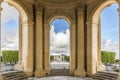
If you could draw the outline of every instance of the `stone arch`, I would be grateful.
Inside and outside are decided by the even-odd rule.
[[[88,42],[87,55],[88,60],[87,61],[87,66],[90,66],[88,67],[87,68],[87,73],[88,75],[92,75],[98,71],[100,71],[104,70],[105,66],[103,64],[102,66],[101,59],[101,51],[100,53],[101,49],[101,32],[100,27],[101,27],[100,23],[101,25],[100,20],[100,15],[101,11],[107,7],[108,6],[109,6],[114,3],[118,3],[117,2],[116,0],[107,0],[109,1],[104,1],[98,4],[98,6],[96,6],[93,10],[93,11],[90,15],[90,19],[88,20],[87,27],[88,25],[87,30],[88,40],[90,40],[86,42]]]
[[[72,23],[72,19],[69,17],[65,15],[53,15],[48,19],[47,23],[50,25],[52,21],[53,21],[58,18],[61,19],[63,19],[67,21],[70,26]]]
[[[49,48],[50,47],[49,45],[48,41],[49,43],[49,39],[47,38],[49,38],[49,34],[50,26],[51,22],[56,19],[59,18],[63,19],[67,21],[70,27],[69,26],[70,32],[70,43],[71,41],[70,46],[70,53],[71,57],[70,62],[70,69],[69,67],[70,74],[74,74],[74,73],[76,66],[76,61],[74,60],[76,56],[75,49],[75,37],[76,31],[74,22],[71,17],[71,16],[68,15],[64,13],[63,14],[53,13],[53,15],[52,15],[46,20],[46,24],[44,25],[45,29],[44,28],[45,32],[44,30],[45,34],[46,34],[48,35],[44,35],[47,39],[48,40],[44,43],[48,45],[49,47],[44,48],[45,50],[43,51],[50,51],[48,50]],[[45,52],[46,57],[45,55],[45,61],[47,61],[47,63],[43,63],[46,65],[44,65],[47,72],[49,73],[50,69],[48,65],[46,64],[49,64],[50,61],[48,61],[49,57],[50,56],[46,56],[49,55],[49,52]]]
[[[18,64],[15,65],[15,69],[25,71],[28,76],[32,76],[33,74],[33,49],[32,51],[33,47],[33,23],[32,18],[29,12],[22,3],[18,0],[4,0],[5,2],[13,6],[18,10],[20,14],[19,31],[19,59]],[[25,55],[22,55],[23,54]]]
[[[93,11],[92,17],[91,20],[92,18],[92,23],[97,23],[99,19],[100,15],[100,14],[102,11],[103,10],[107,7],[111,5],[112,4],[117,3],[117,1],[115,0],[109,0],[111,1],[106,1],[99,4]]]
[[[23,22],[30,21],[32,19],[29,12],[22,3],[18,0],[4,0],[5,2],[13,6],[19,11],[22,21]]]

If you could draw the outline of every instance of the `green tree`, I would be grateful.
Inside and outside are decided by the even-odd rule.
[[[116,54],[117,53],[113,52],[102,51],[101,54],[101,58],[103,63],[104,63],[106,66],[109,62],[110,64],[115,63],[115,58]]]
[[[14,63],[18,62],[18,51],[16,50],[4,50],[6,51],[2,51],[2,61],[5,63],[10,63],[10,64],[14,62]]]
[[[51,55],[50,57],[50,61],[53,61],[54,60],[54,56]]]
[[[65,61],[69,62],[70,58],[70,56],[64,56]]]

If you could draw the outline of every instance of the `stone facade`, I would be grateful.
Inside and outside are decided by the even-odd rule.
[[[19,63],[15,66],[18,67],[19,65],[19,69],[24,71],[25,72],[30,76],[42,77],[45,76],[50,72],[49,46],[49,38],[50,24],[53,20],[58,18],[62,18],[68,21],[70,25],[70,48],[71,52],[70,69],[70,73],[74,75],[74,76],[85,77],[86,75],[89,76],[94,74],[98,71],[100,71],[104,69],[104,67],[101,62],[100,47],[100,39],[101,35],[100,34],[100,12],[106,7],[114,3],[116,3],[120,4],[120,1],[114,0],[3,0],[5,1],[16,8],[20,13],[20,29],[19,39],[20,37],[19,46]]]

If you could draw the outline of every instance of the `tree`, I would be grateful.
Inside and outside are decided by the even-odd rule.
[[[50,61],[53,61],[54,60],[54,56],[51,55],[50,57]]]
[[[65,61],[69,62],[70,58],[70,56],[64,56]]]
[[[14,63],[18,62],[18,51],[14,50],[4,50],[6,51],[2,51],[2,61],[5,63],[10,63],[10,64],[14,62]]]
[[[106,69],[108,64],[112,64],[115,63],[115,58],[116,54],[117,53],[113,52],[102,51],[101,54],[102,64],[103,62],[106,66]]]

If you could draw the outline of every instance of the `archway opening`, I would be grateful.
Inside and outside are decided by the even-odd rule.
[[[15,13],[10,10],[9,10],[5,12],[7,15],[11,15],[9,16],[4,16],[7,17],[3,19],[8,20],[9,20],[10,17],[14,18],[17,19],[17,20],[9,22],[7,22],[11,24],[7,25],[10,27],[11,25],[14,29],[14,26],[17,26],[18,27],[19,25],[19,29],[17,27],[16,30],[14,31],[19,30],[19,33],[17,31],[16,35],[17,33],[19,34],[17,40],[18,38],[19,40],[18,39],[17,41],[19,45],[20,46],[16,48],[19,48],[18,59],[18,65],[17,63],[14,67],[15,70],[18,70],[26,72],[27,75],[32,76],[33,72],[33,57],[30,57],[32,58],[28,57],[29,56],[33,56],[33,50],[29,48],[32,48],[33,46],[33,35],[32,37],[33,33],[33,28],[32,30],[33,25],[32,18],[31,20],[30,14],[22,4],[20,1],[6,0],[2,0],[7,3],[11,6],[15,8],[13,9],[16,9],[16,11],[20,12],[18,13]],[[12,33],[12,37],[11,35],[9,36],[13,38],[11,39],[14,41],[17,39],[15,38],[14,40],[13,36],[14,35],[16,34],[11,32],[13,31],[9,32]],[[15,18],[15,16],[16,14],[18,15],[17,18]],[[18,21],[16,22],[19,22],[15,24],[14,22]],[[12,30],[11,28],[7,31]],[[6,40],[10,40],[9,38]],[[12,14],[9,13],[13,12],[12,13]],[[3,6],[6,7],[8,6]],[[29,59],[27,58],[31,58],[30,59]],[[32,64],[30,65],[27,64]],[[12,41],[10,42],[12,43]],[[12,46],[14,45],[10,45]],[[32,36],[29,36],[30,35]]]
[[[1,71],[7,71],[14,70],[14,64],[15,66],[18,62],[19,56],[19,14],[18,10],[14,7],[9,5],[8,3],[2,2],[1,6],[3,9],[1,13],[1,56],[2,56],[1,58],[2,62],[1,67]]]
[[[102,3],[99,3],[101,4],[96,7],[98,8],[94,8],[96,9],[92,11],[94,12],[92,15],[92,19],[91,17],[92,21],[91,27],[92,25],[91,30],[90,34],[88,31],[88,35],[91,34],[90,37],[91,35],[91,41],[87,41],[91,43],[91,46],[88,47],[90,48],[91,47],[92,50],[90,54],[90,55],[88,54],[90,56],[91,55],[93,56],[89,57],[88,57],[89,59],[88,60],[90,59],[91,58],[92,59],[90,63],[89,60],[87,63],[88,64],[90,64],[92,61],[93,65],[91,65],[91,68],[93,69],[88,68],[90,67],[87,68],[88,72],[88,75],[92,75],[96,73],[97,71],[101,71],[105,70],[105,67],[102,62],[101,51],[101,16],[100,16],[102,11],[106,8],[112,4],[117,3],[117,1],[114,0],[110,1],[106,1]],[[109,22],[110,25],[112,22]],[[103,26],[106,28],[107,24],[106,26]],[[116,10],[117,12],[117,9],[113,9]],[[108,13],[109,14],[105,16],[107,16],[110,14]],[[110,28],[107,29],[108,31],[109,29]],[[88,29],[90,29],[89,27]]]
[[[118,9],[119,5],[116,3],[114,3],[102,10],[101,15],[101,19],[100,17],[101,21],[100,20],[101,24],[100,22],[101,26],[101,31],[100,29],[101,33],[101,60],[102,62],[105,66],[107,71],[118,71],[119,67],[118,60],[119,62],[118,58],[119,60],[119,13],[117,9]]]
[[[70,25],[67,20],[66,20],[62,18],[57,18],[53,20],[50,24],[50,29],[51,27],[50,32],[50,60],[51,70],[54,69],[68,69],[69,71],[70,57],[70,28],[69,30],[70,26]]]

